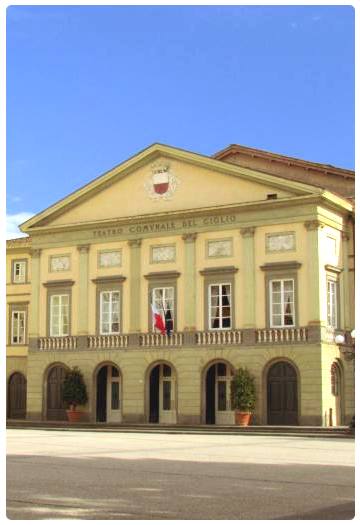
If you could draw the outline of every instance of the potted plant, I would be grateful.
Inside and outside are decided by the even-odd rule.
[[[232,379],[231,386],[231,394],[232,408],[235,412],[235,423],[241,426],[245,426],[249,425],[251,415],[255,407],[256,398],[255,379],[246,368],[239,368]]]
[[[69,422],[78,422],[80,419],[81,412],[76,410],[77,405],[85,405],[88,399],[86,386],[81,372],[78,367],[74,367],[69,371],[67,373],[63,384],[62,399],[68,404],[69,408],[67,414]]]

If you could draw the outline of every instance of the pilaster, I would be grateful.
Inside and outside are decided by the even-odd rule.
[[[40,269],[41,249],[31,249],[31,263],[32,267],[31,278],[31,299],[29,307],[29,341],[35,338],[39,338],[39,312],[40,290]]]
[[[246,227],[241,229],[240,231],[242,238],[242,265],[243,287],[243,297],[245,306],[243,314],[243,328],[256,328],[256,310],[255,306],[256,290],[255,256],[254,237],[256,227]]]
[[[182,236],[185,246],[184,254],[185,260],[184,283],[184,293],[185,295],[183,304],[186,305],[184,313],[184,331],[191,331],[196,330],[196,243],[197,233],[189,233]]]
[[[90,245],[80,245],[77,247],[79,252],[79,297],[78,306],[79,304],[78,317],[78,335],[83,336],[88,334],[88,293],[89,271],[89,251]]]
[[[341,323],[344,330],[351,330],[354,328],[351,324],[350,307],[349,280],[349,240],[350,238],[348,232],[341,232],[342,242],[341,244],[342,248],[342,261],[343,271],[340,275],[340,290],[341,306],[340,310],[342,319],[341,318],[342,323]]]
[[[307,271],[308,313],[309,325],[317,325],[326,324],[326,320],[321,318],[321,294],[320,271],[319,235],[319,231],[324,226],[318,219],[304,222],[304,225],[307,231]]]
[[[140,332],[141,330],[140,314],[141,308],[141,247],[142,239],[135,239],[127,241],[130,248],[130,268],[129,287],[130,309],[130,315],[129,332]]]

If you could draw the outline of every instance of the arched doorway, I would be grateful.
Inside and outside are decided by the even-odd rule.
[[[16,372],[11,375],[9,379],[8,388],[8,417],[11,419],[25,419],[26,415],[26,390],[27,382],[25,377],[22,373]]]
[[[208,369],[205,375],[205,420],[206,424],[234,424],[234,413],[231,407],[231,399],[230,395],[231,389],[231,382],[234,371],[231,365],[223,361],[219,361],[211,365]]]
[[[96,378],[96,421],[99,422],[120,423],[122,419],[121,410],[120,394],[121,390],[121,377],[119,368],[115,365],[111,364],[105,364],[98,370]]]
[[[62,401],[62,391],[67,369],[61,365],[56,365],[49,370],[47,376],[47,412],[46,416],[47,420],[51,420],[60,421],[67,420],[66,410],[68,405]]]
[[[267,401],[268,425],[298,425],[298,406],[297,383],[297,374],[295,368],[289,363],[285,361],[279,361],[272,365],[268,371],[267,380]]]
[[[161,363],[154,366],[151,370],[149,377],[149,423],[159,423],[176,424],[176,375],[172,366],[165,363]]]
[[[342,395],[342,389],[341,370],[339,365],[335,360],[331,367],[331,392],[334,397],[335,413],[333,416],[332,425],[338,426],[342,424],[342,411],[341,407]]]

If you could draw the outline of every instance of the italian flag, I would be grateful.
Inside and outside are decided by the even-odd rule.
[[[153,320],[154,327],[160,331],[164,336],[166,332],[166,330],[164,320],[162,316],[157,309],[155,305],[151,304]]]

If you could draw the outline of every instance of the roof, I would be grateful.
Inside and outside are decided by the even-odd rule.
[[[233,154],[239,153],[253,157],[258,157],[267,160],[285,163],[291,165],[322,172],[322,173],[335,175],[343,177],[347,179],[355,179],[355,171],[337,167],[328,164],[324,164],[310,161],[307,161],[293,157],[286,156],[281,154],[269,152],[264,150],[249,147],[236,144],[232,144],[227,147],[214,154],[213,157],[218,160],[224,160],[229,156]]]
[[[15,249],[17,250],[22,249],[26,250],[30,249],[31,245],[31,237],[27,236],[18,238],[12,239],[10,239],[6,241],[6,249],[8,250]]]

